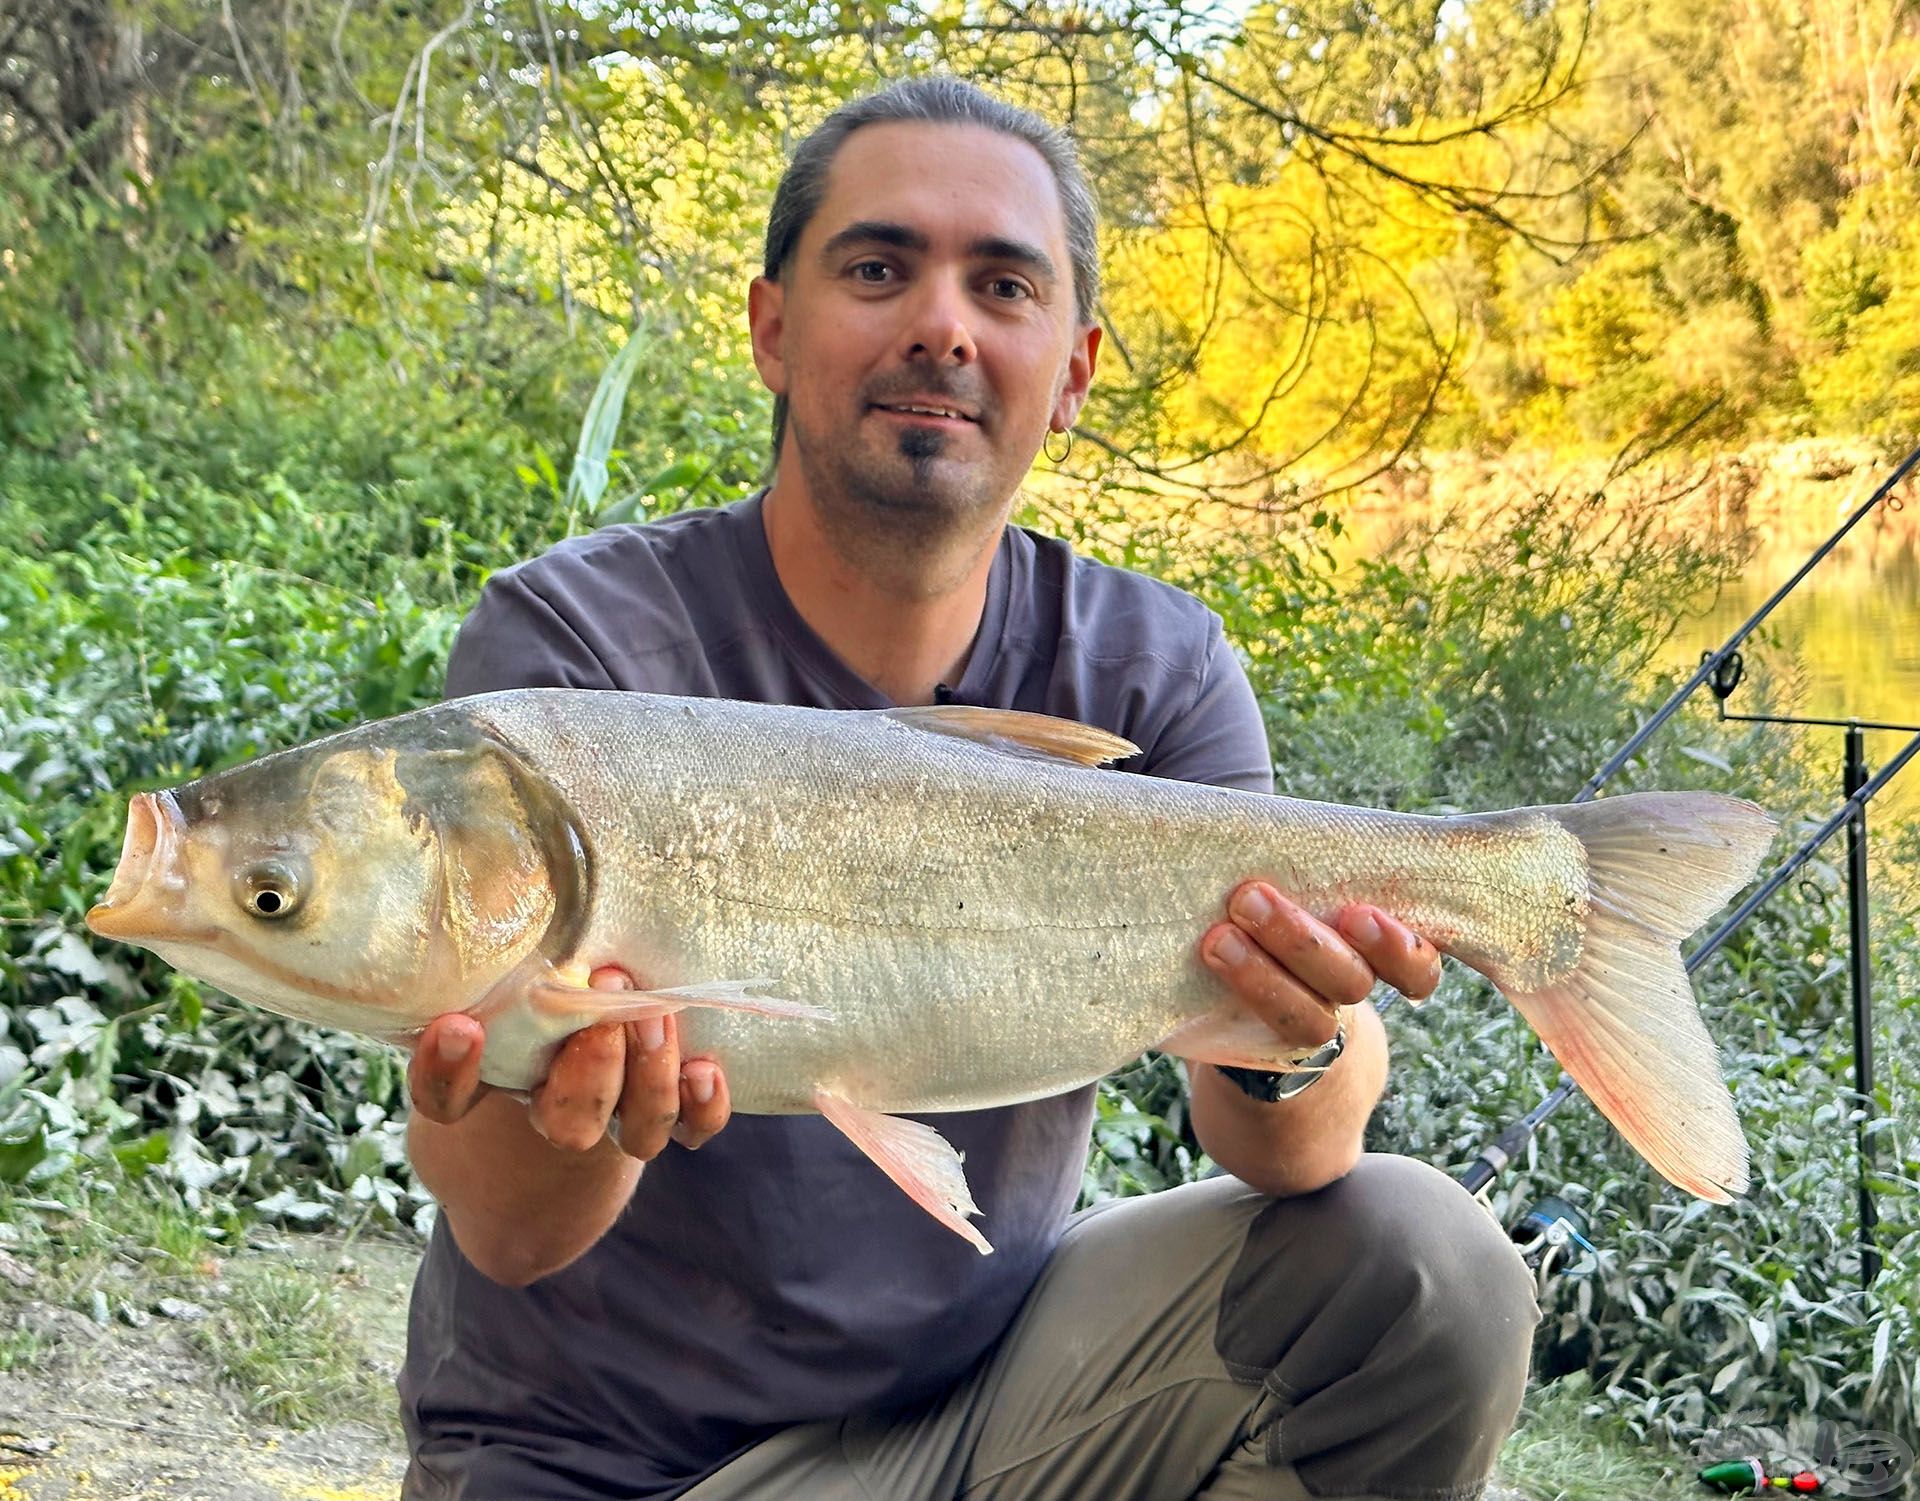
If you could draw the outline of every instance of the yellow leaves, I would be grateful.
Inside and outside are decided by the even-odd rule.
[[[1189,371],[1166,394],[1176,442],[1197,449],[1242,443],[1249,452],[1283,460],[1310,452],[1313,471],[1328,475],[1407,430],[1447,366],[1468,317],[1458,288],[1475,279],[1460,217],[1409,185],[1384,179],[1356,164],[1316,166],[1296,157],[1259,182],[1218,184],[1176,200],[1154,225],[1111,248],[1109,305],[1129,338],[1170,372]],[[1466,149],[1382,147],[1380,158],[1413,157],[1426,176],[1468,170]]]
[[[1765,373],[1773,354],[1748,305],[1724,297],[1701,306],[1680,318],[1667,334],[1660,352],[1660,362],[1675,386],[1712,391],[1732,391],[1751,385]]]
[[[1624,362],[1643,362],[1657,355],[1668,321],[1657,301],[1654,279],[1659,251],[1652,243],[1643,241],[1614,249],[1554,297],[1545,311],[1546,334],[1541,346],[1546,378],[1554,384],[1573,388],[1588,385]]]

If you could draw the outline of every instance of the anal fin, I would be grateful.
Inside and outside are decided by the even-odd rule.
[[[967,1184],[960,1155],[938,1132],[922,1123],[869,1110],[821,1086],[812,1095],[816,1108],[918,1205],[986,1256],[993,1247],[966,1217],[980,1213]]]

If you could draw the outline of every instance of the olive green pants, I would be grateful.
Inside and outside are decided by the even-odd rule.
[[[1269,1501],[1477,1498],[1520,1403],[1536,1314],[1532,1279],[1499,1226],[1449,1178],[1411,1159],[1372,1154],[1341,1182],[1302,1198],[1268,1200],[1227,1177],[1097,1207],[1078,1216],[1004,1339],[959,1386],[919,1411],[797,1426],[760,1443],[686,1494],[687,1501]]]

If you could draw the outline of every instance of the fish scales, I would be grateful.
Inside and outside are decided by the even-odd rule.
[[[1226,870],[1266,879],[1325,916],[1351,901],[1379,902],[1479,953],[1524,955],[1556,942],[1566,963],[1577,960],[1577,923],[1559,896],[1583,879],[1578,843],[1546,819],[1432,818],[1357,810],[1017,758],[972,742],[926,734],[884,717],[758,707],[747,717],[728,703],[672,706],[634,694],[606,707],[527,699],[475,711],[544,771],[593,832],[596,895],[585,947],[592,962],[625,963],[654,987],[764,972],[776,954],[780,994],[823,1007],[832,1020],[812,1023],[706,1010],[681,1018],[686,1047],[726,1057],[735,1107],[761,1113],[809,1111],[815,1082],[843,1085],[876,1110],[970,1109],[1044,1096],[1112,1070],[1221,1001],[1221,983],[1198,962],[1194,939],[1220,913]]]

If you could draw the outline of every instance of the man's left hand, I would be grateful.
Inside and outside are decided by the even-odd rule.
[[[1331,926],[1302,909],[1265,882],[1247,881],[1233,891],[1228,902],[1228,921],[1217,923],[1201,938],[1203,960],[1291,1047],[1315,1048],[1333,1037],[1337,1008],[1363,1001],[1380,979],[1414,1002],[1431,995],[1440,979],[1440,955],[1433,945],[1398,920],[1373,906],[1353,903],[1339,912]]]

